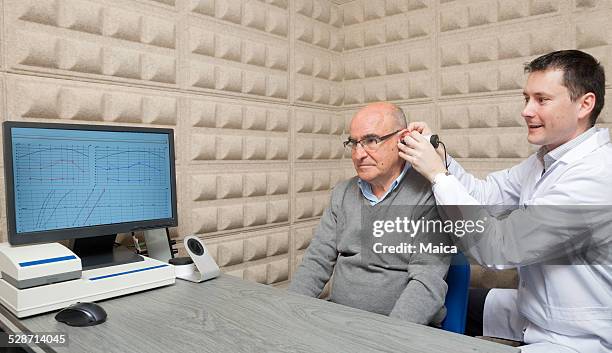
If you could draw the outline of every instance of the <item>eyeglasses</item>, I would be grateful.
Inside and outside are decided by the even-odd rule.
[[[364,149],[370,150],[374,150],[379,149],[380,143],[394,135],[402,130],[401,129],[380,137],[375,135],[370,135],[365,137],[358,141],[354,139],[348,138],[343,144],[345,148],[355,149],[359,143]]]

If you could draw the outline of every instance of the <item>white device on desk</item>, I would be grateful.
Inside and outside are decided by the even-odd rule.
[[[116,234],[142,230],[177,226],[175,159],[173,129],[115,126],[4,121],[3,125],[4,162],[8,244],[0,245],[0,302],[19,318],[58,309],[80,301],[95,301],[175,283],[174,267],[164,262],[140,256],[124,247],[116,247]],[[61,240],[71,240],[71,249],[54,242]]]
[[[4,242],[0,248],[0,278],[1,278],[17,289],[22,289],[80,278],[82,270],[80,259],[64,246],[58,243],[30,245],[30,246],[13,247]]]
[[[220,276],[220,269],[214,260],[210,255],[204,243],[196,236],[191,235],[184,238],[184,245],[194,263],[188,263],[176,266],[176,277],[182,279],[198,283],[204,281]]]
[[[167,285],[175,283],[174,267],[157,260],[143,257],[142,261],[81,271],[81,260],[67,248],[58,243],[30,245],[16,247],[3,243],[0,247],[0,267],[2,275],[0,282],[0,303],[20,318],[63,308],[77,302],[96,301]]]

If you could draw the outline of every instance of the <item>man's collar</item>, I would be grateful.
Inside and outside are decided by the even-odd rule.
[[[385,193],[380,199],[374,195],[372,189],[371,184],[366,181],[359,178],[357,179],[358,185],[360,189],[363,196],[369,201],[371,205],[375,205],[380,202],[384,200],[393,190],[395,190],[402,180],[411,166],[409,163],[405,162],[402,171],[398,177],[393,181],[389,188]]]
[[[589,153],[602,146],[610,143],[610,134],[608,128],[593,128],[594,131],[592,135],[583,141],[561,157],[560,161],[564,163],[571,163],[577,160],[582,158]]]
[[[571,158],[574,153],[570,153],[583,143],[588,140],[593,136],[600,133],[602,129],[592,127],[573,139],[559,146],[551,151],[548,151],[545,146],[540,147],[536,154],[537,157],[544,166],[544,170],[548,170],[556,161],[563,159]]]

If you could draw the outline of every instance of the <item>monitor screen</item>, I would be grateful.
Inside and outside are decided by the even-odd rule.
[[[173,137],[173,130],[149,128],[12,122],[4,122],[4,142],[5,174],[7,198],[7,221],[10,244],[21,244],[113,234],[143,229],[173,226],[177,225]]]

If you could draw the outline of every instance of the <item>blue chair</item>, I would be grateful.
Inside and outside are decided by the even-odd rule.
[[[464,334],[466,321],[470,278],[470,265],[467,259],[463,253],[458,253],[453,256],[446,279],[448,289],[445,301],[445,306],[447,309],[447,315],[442,324],[442,329],[452,332]]]

